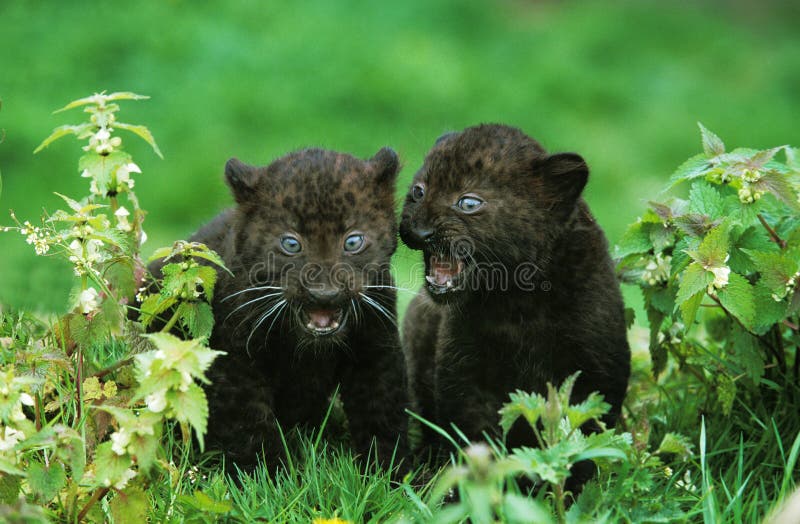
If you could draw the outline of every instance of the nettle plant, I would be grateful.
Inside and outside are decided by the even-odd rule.
[[[731,410],[738,391],[754,390],[761,385],[778,391],[787,383],[800,384],[800,363],[797,348],[800,343],[800,172],[797,150],[785,145],[765,150],[738,148],[727,153],[721,139],[700,124],[704,152],[687,160],[672,176],[672,187],[688,185],[688,198],[673,197],[663,202],[650,202],[650,207],[638,221],[630,226],[617,248],[618,270],[625,281],[641,287],[650,328],[650,351],[656,376],[665,369],[669,354],[685,370],[694,375],[727,415]]]
[[[145,285],[147,272],[140,257],[144,215],[134,192],[134,175],[142,172],[115,134],[119,129],[131,132],[146,140],[158,155],[162,156],[148,128],[117,121],[118,101],[147,98],[125,92],[109,94],[102,93],[67,104],[61,111],[81,107],[89,116],[89,122],[58,127],[37,149],[37,153],[61,137],[72,135],[86,142],[78,171],[88,182],[89,194],[78,201],[60,194],[67,208],[43,216],[38,224],[20,220],[12,213],[16,226],[3,229],[20,233],[39,255],[64,257],[71,265],[78,280],[69,312],[49,325],[25,313],[2,313],[0,332],[0,500],[9,510],[34,519],[48,515],[65,521],[107,521],[110,512],[115,522],[141,522],[149,507],[145,489],[154,471],[175,469],[162,441],[168,421],[176,421],[187,444],[193,429],[202,449],[208,414],[206,395],[197,382],[207,382],[205,372],[220,353],[206,346],[213,322],[210,305],[216,273],[212,265],[223,266],[218,256],[203,245],[180,242],[156,252],[154,258],[167,258],[163,281]],[[162,331],[145,335],[143,328],[164,314]],[[139,323],[133,320],[135,296],[144,304]],[[182,329],[185,340],[170,333]],[[201,267],[194,258],[207,262]]]
[[[685,437],[672,433],[667,434],[654,452],[647,451],[647,442],[634,442],[632,434],[606,429],[600,419],[611,408],[596,391],[580,403],[569,402],[579,372],[565,380],[558,388],[548,383],[546,395],[515,391],[500,411],[500,425],[505,436],[519,420],[529,425],[535,436],[537,447],[523,447],[507,450],[496,444],[473,443],[459,451],[459,463],[446,468],[429,493],[421,519],[442,523],[470,521],[478,523],[508,522],[513,523],[656,521],[669,521],[683,516],[678,507],[653,492],[654,478],[672,473],[661,459],[664,455],[685,460],[691,455],[691,446]],[[588,483],[579,497],[566,490],[575,465],[583,461],[593,461],[600,472],[598,478]],[[534,496],[519,490],[516,481],[525,478],[536,486]],[[580,428],[591,421],[602,430],[586,435]],[[458,500],[445,505],[440,502],[456,492]],[[614,489],[601,490],[599,481],[610,482]],[[444,429],[433,427],[437,432],[450,439]]]

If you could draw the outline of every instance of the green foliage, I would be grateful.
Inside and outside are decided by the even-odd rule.
[[[641,220],[631,225],[617,249],[619,273],[624,280],[641,287],[651,331],[650,348],[656,374],[664,370],[668,354],[703,383],[709,404],[715,403],[728,415],[737,395],[756,395],[763,384],[798,384],[800,371],[786,364],[797,358],[797,339],[800,298],[797,283],[800,278],[800,250],[795,240],[800,238],[800,181],[794,149],[784,146],[763,150],[738,148],[728,152],[719,137],[700,124],[704,152],[691,158],[673,173],[673,185],[688,185],[688,200],[674,197],[662,203],[653,203]],[[656,238],[644,232],[657,230],[668,232],[669,239]]]
[[[142,226],[144,214],[137,199],[131,174],[141,172],[113,132],[122,128],[146,140],[160,157],[160,152],[147,128],[117,122],[118,101],[146,99],[133,93],[100,93],[68,104],[62,111],[82,106],[90,122],[59,127],[37,148],[37,152],[70,133],[87,142],[78,166],[82,177],[90,179],[90,194],[79,201],[58,193],[68,208],[43,216],[39,227],[11,216],[17,225],[3,230],[20,232],[39,255],[54,253],[69,261],[78,280],[71,312],[48,325],[25,316],[0,313],[3,356],[0,366],[0,493],[5,504],[18,503],[18,514],[38,518],[26,504],[37,503],[56,519],[71,521],[143,522],[151,510],[146,490],[149,478],[170,467],[162,432],[165,422],[177,420],[188,444],[191,426],[202,448],[208,415],[205,393],[195,380],[208,383],[204,373],[220,353],[204,346],[214,324],[210,304],[216,279],[215,266],[225,268],[218,256],[202,244],[177,243],[164,256],[183,260],[166,266],[164,281],[151,284],[165,290],[175,311],[162,332],[143,335],[143,326],[129,319],[128,307],[136,294],[143,298],[145,272],[139,249],[145,235]],[[180,340],[167,332],[179,321],[186,326],[190,339]],[[209,265],[192,262],[196,257]]]

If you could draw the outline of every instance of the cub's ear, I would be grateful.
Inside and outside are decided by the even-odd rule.
[[[400,167],[398,155],[394,150],[388,147],[384,147],[377,152],[369,161],[374,166],[376,178],[379,184],[393,186]]]
[[[589,170],[585,160],[579,155],[575,153],[557,153],[546,157],[540,162],[539,169],[543,178],[543,184],[548,190],[552,199],[571,209],[581,194],[588,180]]]
[[[452,137],[456,136],[459,132],[448,132],[443,134],[437,138],[434,144],[434,146],[436,146]]]
[[[238,203],[242,203],[248,200],[254,194],[254,190],[258,175],[258,168],[249,165],[242,162],[236,158],[230,158],[225,165],[225,179],[230,188],[235,199]]]

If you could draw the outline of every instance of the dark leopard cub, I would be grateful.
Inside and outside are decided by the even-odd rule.
[[[389,263],[397,244],[393,200],[398,161],[395,152],[385,147],[367,162],[333,151],[308,149],[286,155],[265,167],[252,167],[233,159],[226,164],[225,175],[236,201],[236,207],[223,212],[191,238],[217,250],[234,276],[220,272],[212,303],[216,322],[209,346],[229,353],[215,362],[210,372],[208,446],[224,451],[229,461],[247,469],[254,465],[263,448],[266,464],[274,465],[283,453],[278,423],[284,431],[296,426],[318,426],[327,411],[331,394],[339,387],[354,447],[365,456],[375,438],[379,460],[389,461],[397,444],[403,454],[407,403],[405,366],[395,322],[396,296]]]
[[[412,185],[403,209],[400,236],[411,248],[423,251],[427,276],[425,286],[411,304],[402,327],[414,410],[446,429],[454,422],[470,439],[482,439],[482,432],[497,433],[500,406],[515,389],[545,393],[547,381],[558,383],[580,369],[574,393],[574,402],[598,389],[613,408],[604,421],[612,426],[618,417],[629,378],[629,354],[621,295],[604,235],[581,196],[589,171],[581,156],[569,153],[548,155],[538,143],[517,129],[500,125],[482,125],[441,137],[427,156]],[[508,436],[509,447],[534,444],[533,433],[518,424]],[[428,445],[434,436],[427,431]]]

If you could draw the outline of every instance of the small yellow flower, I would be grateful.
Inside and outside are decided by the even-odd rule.
[[[313,519],[312,524],[352,524],[351,522],[335,517],[330,519],[318,518]]]

